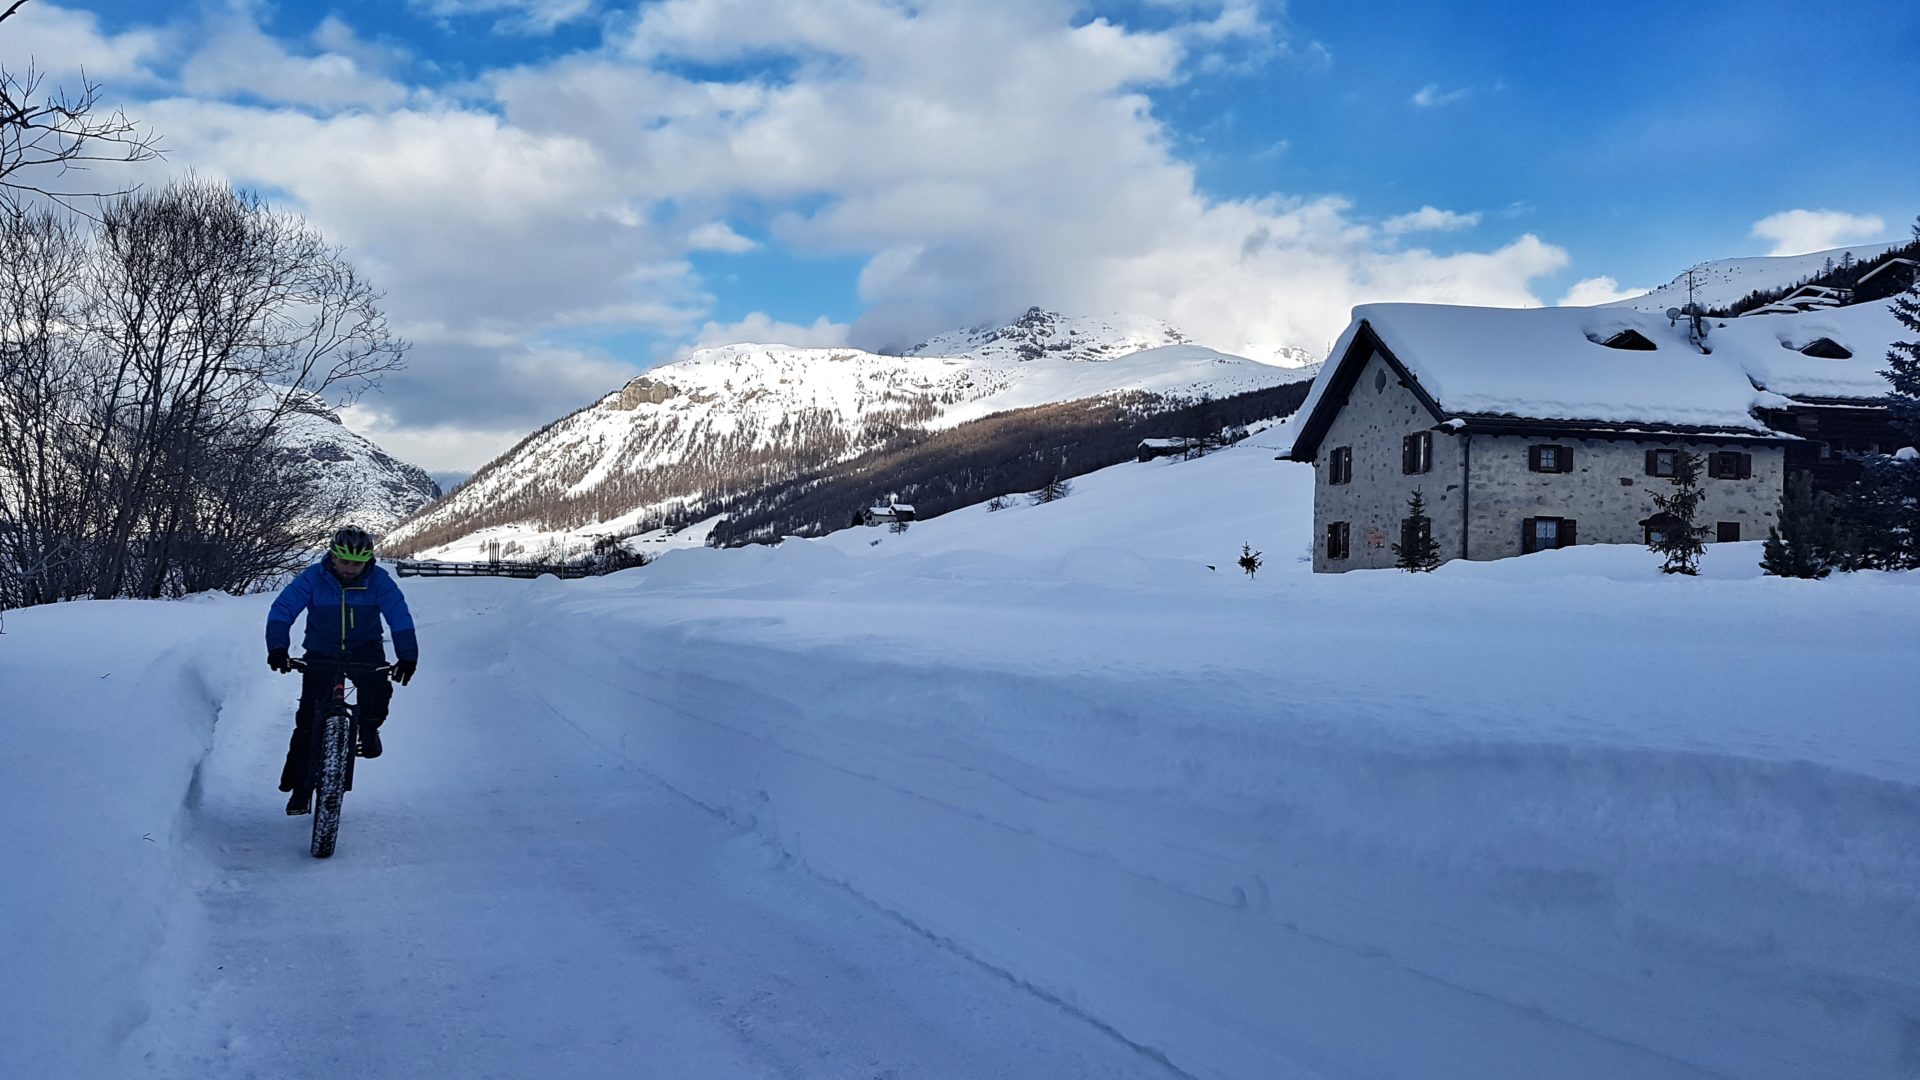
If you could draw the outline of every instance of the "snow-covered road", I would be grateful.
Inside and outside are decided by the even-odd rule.
[[[286,738],[285,712],[297,682],[260,672],[224,703],[184,832],[190,879],[203,906],[172,929],[154,974],[161,1007],[137,1032],[127,1055],[156,1077],[1169,1077],[1173,1071],[1090,1021],[949,950],[848,892],[809,874],[762,839],[653,781],[539,700],[540,685],[498,661],[515,630],[499,613],[442,611],[422,628],[433,658],[416,684],[398,692],[383,759],[361,762],[336,856],[322,863],[305,853],[307,820],[282,817],[273,784]]]
[[[317,863],[273,788],[296,684],[263,669],[264,597],[66,604],[9,613],[0,648],[0,994],[0,1077],[410,1076],[1073,1078],[1181,1075],[1216,1080],[1910,1077],[1920,1073],[1920,603],[1920,573],[1763,580],[1754,543],[1710,547],[1701,579],[1661,578],[1645,549],[1585,547],[1420,574],[1313,575],[1283,554],[1304,548],[1308,474],[1245,445],[1195,462],[1132,464],[1078,479],[1071,499],[748,550],[679,550],[651,566],[593,581],[410,580],[425,666],[397,699],[385,757],[364,765],[335,858]],[[1229,571],[1244,541],[1275,553],[1256,579]]]

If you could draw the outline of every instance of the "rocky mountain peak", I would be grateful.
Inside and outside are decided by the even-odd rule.
[[[1082,362],[1102,361],[1142,350],[1190,341],[1183,333],[1160,320],[1114,316],[1103,318],[1068,316],[1033,305],[1013,321],[999,327],[983,326],[936,336],[906,351],[908,356],[964,356],[987,360],[1012,360],[1028,362],[1050,355]]]

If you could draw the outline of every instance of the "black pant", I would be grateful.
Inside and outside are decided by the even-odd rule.
[[[308,787],[309,753],[320,706],[329,701],[339,670],[326,664],[329,659],[342,659],[308,652],[309,667],[302,673],[302,692],[279,789],[289,793],[297,787]],[[392,685],[385,674],[374,674],[364,668],[384,664],[386,659],[381,642],[372,642],[352,649],[344,659],[363,668],[348,670],[348,676],[357,690],[357,714],[360,727],[377,730],[386,719],[392,694]]]

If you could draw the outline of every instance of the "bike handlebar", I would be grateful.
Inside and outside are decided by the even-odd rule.
[[[303,671],[312,668],[324,670],[363,671],[374,674],[384,674],[390,672],[394,665],[390,663],[372,664],[361,662],[342,660],[313,659],[304,656],[288,658],[290,669]]]

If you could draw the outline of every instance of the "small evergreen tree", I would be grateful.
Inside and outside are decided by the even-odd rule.
[[[987,508],[988,512],[996,512],[1008,508],[1012,503],[1010,498],[1005,495],[997,495],[990,500],[987,504]]]
[[[1769,528],[1760,565],[1766,574],[1787,577],[1818,579],[1829,575],[1836,541],[1830,499],[1813,493],[1811,473],[1801,471],[1791,477],[1783,493],[1778,526]]]
[[[1892,383],[1893,389],[1889,396],[1896,423],[1916,445],[1920,445],[1920,276],[1916,276],[1914,283],[1905,293],[1894,299],[1891,307],[1896,318],[1914,333],[1914,340],[1893,343],[1886,357],[1889,367],[1881,372]],[[1916,218],[1913,229],[1916,241],[1920,243],[1920,218]]]
[[[1250,543],[1243,543],[1243,549],[1237,563],[1252,579],[1262,564],[1262,553],[1251,550]]]
[[[1704,539],[1709,527],[1695,522],[1704,492],[1698,481],[1703,458],[1690,452],[1681,452],[1676,456],[1675,473],[1669,480],[1674,489],[1672,494],[1651,496],[1659,514],[1666,522],[1649,545],[1651,550],[1665,556],[1662,572],[1695,575],[1705,548]]]
[[[1891,570],[1920,567],[1920,458],[1905,453],[1869,460],[1862,481],[1869,533],[1869,562]],[[1891,305],[1894,316],[1913,333],[1912,340],[1892,343],[1887,355],[1888,367],[1881,372],[1893,386],[1888,398],[1896,425],[1913,441],[1908,445],[1920,448],[1920,275]],[[1912,231],[1916,241],[1920,243],[1920,218],[1916,218]]]
[[[1402,542],[1392,545],[1392,550],[1397,557],[1395,567],[1414,572],[1432,572],[1441,564],[1439,543],[1431,534],[1431,520],[1426,514],[1422,489],[1416,488],[1409,500],[1409,514],[1403,523]]]

